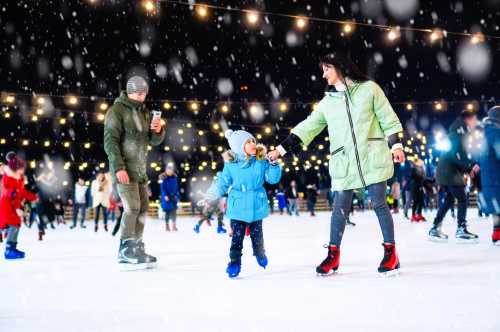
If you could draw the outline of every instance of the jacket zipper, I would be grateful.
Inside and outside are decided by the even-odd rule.
[[[354,145],[357,164],[358,170],[361,180],[363,187],[366,188],[366,183],[363,176],[361,167],[359,154],[355,135],[354,130],[351,114],[348,97],[346,92],[344,92],[344,95],[349,122],[351,130],[352,137]]]
[[[345,147],[341,147],[335,150],[336,151],[331,152],[331,156],[333,156],[339,152],[345,149],[343,148]]]

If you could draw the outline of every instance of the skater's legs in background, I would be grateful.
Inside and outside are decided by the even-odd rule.
[[[454,196],[457,200],[458,205],[457,208],[457,222],[458,226],[465,226],[466,224],[467,202],[467,198],[465,186],[451,186],[447,188],[453,197]]]
[[[453,206],[454,202],[454,198],[452,194],[449,190],[449,186],[444,186],[443,191],[444,189],[444,200],[441,205],[440,203],[436,217],[434,221],[434,226],[440,226],[449,209]]]
[[[496,229],[500,228],[500,214],[495,215],[491,216],[493,217],[493,228]]]
[[[13,226],[9,226],[7,230],[7,235],[6,242],[9,243],[17,243],[18,241],[19,227]]]
[[[100,211],[103,206],[100,203],[95,209],[95,217],[94,219],[96,228],[98,225],[100,215]]]
[[[231,225],[233,232],[231,243],[230,252],[230,257],[231,261],[239,263],[241,262],[241,258],[244,238],[247,225],[245,222],[236,220],[231,220]]]
[[[253,252],[254,256],[261,257],[265,256],[264,241],[263,236],[262,221],[260,220],[249,224],[250,231],[250,235],[252,242]]]
[[[423,200],[424,200],[423,191],[420,189],[415,189],[412,194],[413,199],[412,214],[413,215],[420,215],[422,214]]]
[[[410,190],[406,190],[405,193],[405,199],[404,210],[404,214],[407,218],[408,215],[408,212],[412,203],[413,199],[412,198],[412,193]]]
[[[105,227],[106,226],[108,222],[109,213],[108,209],[104,206],[102,206],[104,222]]]
[[[170,211],[165,211],[165,220],[166,230],[169,231],[170,231],[169,220],[170,222]]]
[[[386,187],[386,181],[374,184],[368,186],[369,195],[370,195],[374,210],[377,216],[382,233],[384,241],[384,243],[388,243],[395,244],[394,235],[394,225],[392,215],[391,213],[385,197]]]
[[[330,245],[335,245],[340,248],[341,241],[344,233],[346,222],[349,216],[350,209],[352,202],[353,190],[347,190],[343,191],[339,191],[335,192],[335,196],[333,206],[333,210],[331,219],[330,238]]]
[[[171,221],[172,225],[172,229],[173,231],[177,231],[176,223],[176,219],[177,215],[176,214],[176,210],[172,210],[168,212],[170,221]]]

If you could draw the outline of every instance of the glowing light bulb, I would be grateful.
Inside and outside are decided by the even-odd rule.
[[[103,102],[99,105],[99,109],[102,111],[103,111],[107,110],[108,106],[108,104],[104,102]]]
[[[302,17],[297,17],[295,23],[296,21],[296,27],[301,30],[305,28],[307,26],[308,20],[306,18]]]
[[[202,19],[207,17],[208,15],[208,7],[205,5],[196,5],[195,10],[197,15]]]
[[[391,28],[387,34],[387,36],[388,40],[392,42],[396,40],[400,37],[400,33],[398,29],[394,28],[392,30]]]
[[[249,10],[251,11],[247,11],[246,15],[246,19],[249,24],[253,26],[254,25],[256,25],[259,21],[259,16],[258,12]]]
[[[283,103],[280,104],[279,110],[282,112],[286,112],[288,108],[287,104],[283,102]]]
[[[167,110],[170,110],[171,108],[171,104],[168,102],[164,102],[163,104],[163,108]]]
[[[352,24],[348,23],[346,23],[345,25],[344,23],[342,30],[345,34],[349,34],[353,32],[354,28]]]
[[[430,41],[433,43],[437,41],[442,39],[444,37],[444,33],[440,30],[438,29],[436,29],[432,31],[429,36]]]

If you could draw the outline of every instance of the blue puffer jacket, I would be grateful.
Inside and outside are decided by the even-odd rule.
[[[164,175],[160,177],[161,183],[160,187],[161,191],[161,205],[163,210],[167,212],[168,211],[177,210],[177,206],[179,199],[180,201],[180,196],[178,186],[177,178],[175,175],[169,176]],[[166,199],[168,196],[168,200]]]
[[[484,120],[485,130],[485,135],[487,144],[486,151],[481,156],[480,160],[482,191],[479,198],[482,204],[483,212],[491,214],[496,214],[500,215],[500,134],[500,121],[496,121],[491,118],[487,118]]]
[[[267,195],[264,186],[264,180],[270,184],[275,184],[279,182],[281,177],[281,166],[272,164],[266,160],[258,160],[252,156],[249,160],[245,160],[242,156],[238,156],[232,161],[226,161],[222,172],[218,174],[218,178],[208,190],[208,197],[221,197],[228,192],[228,197],[226,214],[228,218],[245,222],[250,223],[261,220],[269,215],[269,204]]]

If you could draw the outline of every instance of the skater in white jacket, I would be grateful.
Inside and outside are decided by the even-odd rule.
[[[108,176],[106,176],[103,172],[99,172],[96,177],[96,178],[92,183],[91,188],[92,202],[93,202],[92,206],[95,210],[95,232],[99,231],[98,230],[98,225],[100,214],[101,209],[103,213],[104,228],[107,233],[108,229],[107,225],[108,215],[108,211],[110,204],[110,199],[112,187],[111,186],[111,182]]]

